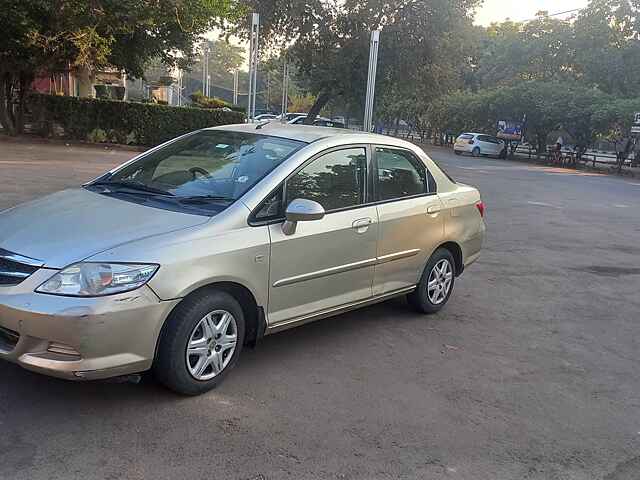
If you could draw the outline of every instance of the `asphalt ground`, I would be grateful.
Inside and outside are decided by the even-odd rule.
[[[218,390],[197,398],[181,398],[146,380],[142,384],[70,383],[33,374],[5,362],[0,365],[0,479],[307,479],[570,479],[637,480],[640,476],[640,181],[484,158],[454,157],[449,150],[429,149],[432,156],[457,180],[480,187],[485,203],[489,236],[481,259],[460,277],[448,307],[434,317],[414,314],[401,298],[266,338],[255,350],[245,350],[236,369]],[[0,209],[88,180],[135,153],[73,146],[1,142],[0,147]]]

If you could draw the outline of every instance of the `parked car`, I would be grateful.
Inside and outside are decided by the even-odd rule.
[[[346,128],[345,124],[341,122],[333,120],[321,119],[315,119],[313,125],[316,126],[326,127],[333,128],[339,128],[343,129]]]
[[[324,117],[317,117],[313,122],[313,126],[317,126],[335,128],[347,128],[342,122],[334,121]],[[304,125],[306,120],[308,116],[306,115],[297,117],[287,123],[293,125]]]
[[[506,152],[506,145],[504,141],[493,136],[476,133],[462,133],[456,140],[454,147],[454,152],[456,155],[460,155],[464,153],[470,153],[473,157],[478,157],[482,155],[503,156]]]
[[[274,114],[260,114],[262,115],[258,115],[253,119],[256,121],[260,121],[273,120],[278,119],[278,116]]]
[[[306,115],[300,115],[288,121],[289,124],[294,125],[301,125],[305,123],[303,122],[307,119],[308,115],[304,114]],[[317,118],[313,121],[330,121],[330,119],[323,117],[315,117]]]
[[[289,122],[299,117],[305,117],[309,115],[306,113],[286,113],[285,116],[285,122]],[[278,118],[282,119],[282,115],[281,114]]]
[[[79,188],[62,191],[0,213],[0,357],[39,373],[75,380],[103,379],[151,370],[160,382],[181,394],[200,394],[218,385],[237,362],[244,345],[253,345],[266,335],[405,294],[411,306],[423,313],[438,312],[450,299],[456,278],[479,257],[485,231],[483,202],[477,189],[452,181],[422,150],[410,143],[394,138],[336,129],[289,126],[274,122],[217,127],[188,134],[151,150]]]

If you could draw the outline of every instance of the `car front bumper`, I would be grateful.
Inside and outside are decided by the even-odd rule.
[[[154,358],[157,340],[164,321],[178,301],[161,301],[147,285],[132,292],[96,298],[66,297],[34,293],[35,289],[54,274],[54,270],[41,269],[17,286],[0,286],[0,358],[18,364],[26,369],[61,378],[76,380],[102,379],[141,372],[150,369]]]

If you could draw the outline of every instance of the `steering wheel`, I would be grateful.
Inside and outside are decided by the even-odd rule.
[[[207,178],[210,176],[210,173],[203,168],[197,166],[193,166],[195,167],[191,167],[188,171],[192,174],[194,181],[196,178],[198,173]]]

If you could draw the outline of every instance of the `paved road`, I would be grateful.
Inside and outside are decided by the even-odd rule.
[[[236,479],[510,479],[633,480],[640,476],[640,207],[640,184],[612,177],[579,175],[512,162],[454,156],[440,149],[431,153],[458,180],[481,187],[487,207],[489,235],[484,257],[459,280],[450,306],[434,317],[417,316],[400,299],[270,337],[254,351],[246,351],[237,369],[219,390],[198,398],[180,398],[149,382],[140,385],[72,384],[35,375],[8,364],[0,364],[0,478],[13,480],[229,478]],[[0,152],[1,181],[0,207],[86,179],[130,154],[78,149],[3,146]],[[55,160],[54,169],[41,162],[31,165],[32,158]],[[92,159],[80,168],[79,159]]]

